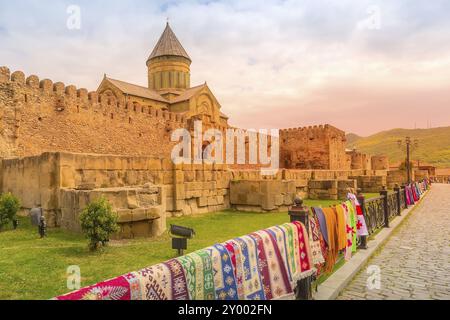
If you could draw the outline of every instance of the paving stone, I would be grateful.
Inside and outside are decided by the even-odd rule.
[[[450,250],[449,246],[450,238],[450,185],[435,184],[423,202],[405,220],[388,240],[380,252],[369,260],[369,265],[378,265],[381,270],[381,290],[369,290],[366,285],[368,275],[363,271],[357,275],[338,298],[338,300],[358,299],[391,300],[403,299],[408,300],[420,300],[425,299],[450,300]]]

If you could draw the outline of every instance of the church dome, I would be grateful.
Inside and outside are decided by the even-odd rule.
[[[190,65],[193,62],[170,27],[168,22],[164,31],[152,52],[147,61],[148,73],[148,85],[149,89],[160,91],[183,91],[190,88]]]
[[[182,57],[192,61],[191,59],[170,27],[169,23],[167,23],[166,27],[163,33],[151,54],[148,59],[149,61],[155,58],[167,56],[171,56]]]

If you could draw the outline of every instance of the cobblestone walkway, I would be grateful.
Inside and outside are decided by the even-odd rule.
[[[368,300],[429,299],[450,300],[450,185],[436,184],[422,202],[399,227],[388,240],[385,245],[369,262],[359,275],[357,275],[338,298],[338,300]],[[380,271],[380,289],[368,289],[367,283],[373,284],[373,273],[366,268],[370,266],[378,266]]]

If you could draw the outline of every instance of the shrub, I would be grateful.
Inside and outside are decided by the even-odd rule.
[[[100,244],[104,246],[109,242],[110,235],[120,230],[117,224],[117,216],[113,210],[111,204],[103,197],[98,200],[90,203],[83,211],[80,215],[81,227],[86,236],[89,240],[89,247],[91,251],[98,249]]]
[[[0,230],[6,225],[14,220],[21,206],[19,199],[10,193],[5,193],[0,196]]]

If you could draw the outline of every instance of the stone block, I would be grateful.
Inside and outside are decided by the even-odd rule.
[[[274,195],[275,198],[274,201],[275,206],[279,206],[283,205],[284,201],[284,196],[280,194]]]
[[[132,233],[134,238],[141,238],[148,237],[152,235],[151,230],[151,226],[152,222],[148,220],[142,220],[144,221],[134,222],[132,225]]]
[[[184,183],[185,176],[183,171],[181,170],[176,170],[175,173],[175,182],[178,183]]]
[[[204,174],[204,181],[210,181],[214,180],[212,178],[212,172],[210,171],[204,171],[203,176]]]
[[[174,211],[175,207],[174,209],[174,201],[172,197],[166,197],[166,210],[169,211]]]
[[[126,185],[131,185],[131,186],[139,184],[138,183],[138,175],[136,171],[134,171],[130,170],[126,172],[125,181]]]
[[[289,193],[289,194],[284,195],[283,200],[283,205],[288,206],[293,205],[294,201],[293,201],[295,197],[295,193],[293,194]]]
[[[148,220],[147,216],[147,212],[146,209],[142,208],[137,208],[132,210],[132,221],[135,222],[146,220]]]
[[[171,159],[169,158],[165,158],[163,159],[162,160],[162,169],[165,171],[172,171],[174,167],[174,165]]]
[[[186,197],[185,184],[178,184],[176,185],[175,186],[175,198],[178,200],[187,198]]]
[[[208,197],[207,200],[208,198],[207,202],[208,206],[214,206],[218,204],[217,202],[217,198],[215,197]]]
[[[226,189],[230,188],[230,179],[228,178],[223,178],[223,177],[221,178],[216,180],[216,182],[217,188],[221,188],[222,189],[226,188]]]
[[[186,199],[197,198],[202,196],[202,191],[200,190],[196,190],[194,191],[186,191]]]
[[[216,199],[217,199],[216,201],[218,205],[220,205],[224,204],[225,198],[224,200],[224,196],[217,196]]]
[[[189,203],[184,203],[181,210],[183,214],[183,215],[188,216],[193,214],[193,210],[191,206],[191,205],[187,204]]]
[[[166,217],[163,213],[160,218],[157,219],[152,221],[151,226],[151,234],[156,237],[161,236],[166,230],[167,229],[166,224]]]
[[[127,208],[131,209],[135,209],[139,207],[138,198],[137,200],[137,195],[136,191],[129,191],[127,194]]]
[[[116,210],[118,219],[118,223],[124,223],[131,222],[133,221],[133,217],[132,210],[128,209],[118,209]]]
[[[150,170],[156,170],[154,171],[162,170],[162,164],[161,159],[148,159],[147,165],[147,169]]]
[[[163,174],[163,184],[171,184],[173,183],[174,175],[173,176],[173,171],[164,171]]]
[[[287,193],[291,194],[295,194],[296,190],[296,185],[294,181],[287,181],[285,182],[287,186]]]
[[[276,209],[275,202],[275,198],[268,195],[263,195],[261,203],[261,207],[262,209],[267,211],[271,211],[275,209]]]
[[[205,176],[204,175],[204,171],[202,170],[196,170],[196,180],[199,181],[204,181]]]
[[[185,184],[186,190],[189,191],[202,190],[203,188],[203,183],[201,182],[190,182]]]
[[[201,198],[197,198],[197,206],[200,207],[204,207],[208,206],[208,198],[206,197],[199,197]]]
[[[66,167],[61,167],[60,171],[61,177],[61,187],[66,188],[71,188],[75,187],[75,180],[72,167],[68,167],[64,166]]]
[[[132,227],[130,223],[124,223],[120,224],[120,231],[119,233],[114,235],[114,239],[131,239],[133,238]]]
[[[185,182],[194,182],[196,178],[195,171],[189,170],[191,171],[185,171],[184,174]]]
[[[297,188],[302,187],[307,187],[308,185],[308,180],[304,180],[302,179],[300,180],[295,180],[295,185]]]
[[[160,204],[159,194],[138,194],[138,201],[141,206],[146,206],[146,207]]]

